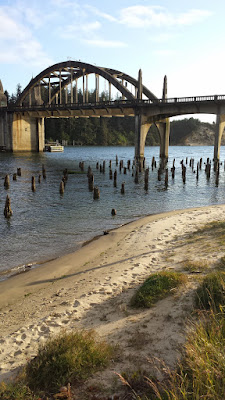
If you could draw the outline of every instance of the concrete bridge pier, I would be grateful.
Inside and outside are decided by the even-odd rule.
[[[224,131],[225,125],[225,114],[219,114],[217,115],[216,124],[215,140],[214,145],[214,161],[215,161],[219,160],[220,156],[220,150],[222,135]]]
[[[13,113],[12,129],[12,140],[13,146],[12,151],[35,151],[42,152],[44,148],[45,129],[44,128],[44,118],[40,117],[32,117],[28,115],[25,116],[20,113]]]
[[[4,149],[7,151],[29,151],[42,152],[44,148],[45,136],[45,131],[44,118],[36,117],[32,117],[28,115],[24,116],[24,115],[20,113],[16,113],[8,112],[5,110],[0,110],[0,149]]]
[[[135,158],[136,162],[142,162],[144,158],[144,153],[146,137],[152,123],[153,122],[149,123],[148,120],[147,116],[146,116],[141,113],[135,115]]]
[[[5,150],[12,151],[12,128],[11,130],[12,124],[12,114],[8,114],[6,110],[1,110],[0,108],[0,149]]]
[[[170,122],[169,118],[165,118],[165,119],[159,122],[156,122],[155,125],[157,126],[160,136],[160,158],[166,160],[168,160],[169,139],[170,131]]]

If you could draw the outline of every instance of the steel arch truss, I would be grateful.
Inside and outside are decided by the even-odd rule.
[[[137,99],[138,85],[138,81],[125,73],[112,69],[100,67],[78,61],[65,61],[49,67],[33,78],[21,94],[17,101],[17,105],[29,104],[30,105],[40,105],[44,102],[42,98],[43,90],[45,91],[45,102],[48,104],[56,103],[57,104],[62,104],[63,92],[65,97],[64,102],[67,103],[78,103],[78,86],[77,84],[79,77],[82,81],[82,85],[83,89],[82,94],[82,103],[88,102],[88,75],[95,74],[95,102],[99,102],[99,77],[101,77],[108,81],[108,85],[109,100],[111,100],[111,86],[113,86],[122,94],[122,99],[133,100]],[[152,92],[143,85],[142,88],[142,93],[150,100],[158,99]],[[127,82],[130,83],[132,88],[134,88],[134,95],[127,87]],[[68,90],[70,94],[68,102]]]

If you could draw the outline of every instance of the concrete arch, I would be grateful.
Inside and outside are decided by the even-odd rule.
[[[51,98],[52,101],[58,93],[65,87],[66,87],[73,81],[82,77],[93,73],[104,78],[118,90],[126,99],[130,100],[134,100],[136,97],[128,90],[126,86],[122,85],[117,78],[121,79],[121,78],[132,84],[136,88],[138,88],[138,81],[130,76],[119,71],[106,68],[100,67],[90,64],[85,63],[78,61],[67,61],[52,65],[41,72],[34,78],[33,78],[22,92],[16,104],[21,106],[25,98],[30,94],[33,89],[37,87],[41,84],[47,86],[52,78],[59,81],[54,82],[54,88],[53,95]],[[145,94],[150,101],[158,98],[144,86],[143,87],[143,94]],[[61,76],[61,71],[70,73],[70,76],[62,81]],[[48,82],[44,81],[48,78]],[[55,72],[60,70],[60,73]]]

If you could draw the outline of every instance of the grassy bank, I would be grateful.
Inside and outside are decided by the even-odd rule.
[[[77,331],[68,333],[64,332],[48,340],[44,345],[40,346],[37,356],[29,362],[28,362],[23,371],[13,383],[6,384],[4,383],[0,384],[0,399],[5,400],[34,400],[39,399],[45,396],[49,396],[49,398],[59,391],[60,387],[67,385],[69,383],[78,384],[100,369],[106,367],[113,355],[113,348],[105,342],[97,340],[95,333],[91,331],[85,332],[79,332]]]

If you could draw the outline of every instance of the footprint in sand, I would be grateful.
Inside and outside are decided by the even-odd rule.
[[[14,357],[15,357],[22,354],[23,353],[22,350],[18,350],[14,352]]]
[[[40,334],[44,335],[50,332],[50,331],[49,327],[43,324],[39,327],[38,326],[38,330]]]

